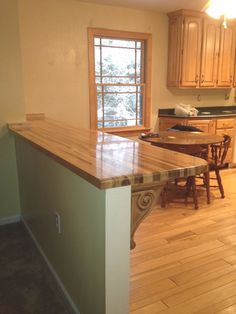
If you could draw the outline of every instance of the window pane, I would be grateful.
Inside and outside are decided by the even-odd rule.
[[[104,127],[110,128],[115,127],[124,127],[129,126],[129,124],[127,120],[124,120],[120,121],[114,121],[104,122]]]
[[[95,37],[94,40],[94,45],[100,45],[101,40],[100,39],[100,38]]]
[[[141,52],[142,51],[138,50],[136,52],[136,76],[141,76],[141,61],[142,63],[141,58]]]
[[[137,87],[137,91],[138,93],[142,93],[143,91],[143,86],[135,86]]]
[[[95,83],[100,84],[102,83],[101,78],[101,76],[96,76],[95,79]]]
[[[134,75],[135,71],[135,51],[133,50],[118,48],[111,48],[103,47],[102,50],[102,75],[119,76],[124,76]]]
[[[122,40],[114,39],[103,38],[101,42],[103,43],[100,43],[104,46],[121,47],[131,48],[135,48],[135,41]]]
[[[138,125],[142,125],[143,111],[142,109],[143,97],[141,93],[144,87],[140,86],[104,86],[102,90],[102,86],[97,86],[97,97],[98,109],[97,113],[98,117],[98,121],[102,121],[104,117],[104,127],[133,126]],[[99,122],[97,126],[101,125]],[[103,100],[104,102],[104,109],[103,106]]]
[[[102,91],[102,85],[97,85],[97,93],[101,93]]]
[[[136,125],[136,120],[120,120],[118,121],[105,121],[104,123],[104,127],[110,128],[115,127],[126,127],[131,126],[142,125],[141,121],[139,120],[138,120]],[[101,125],[102,125],[101,121],[100,124]]]
[[[102,83],[106,84],[107,83],[113,84],[118,83],[125,84],[130,83],[128,84],[133,84],[135,83],[135,77],[133,76],[125,76],[127,77],[118,76],[114,77],[112,76],[104,77],[103,75],[102,82]],[[139,81],[140,83],[140,79],[136,79],[136,81]]]
[[[102,120],[103,118],[103,113],[102,98],[102,94],[97,94],[97,110],[98,120]]]
[[[107,93],[126,93],[124,92],[136,93],[136,91],[137,87],[135,86],[104,86],[104,92]]]
[[[99,75],[101,74],[100,72],[101,68],[100,59],[100,49],[99,47],[95,47],[95,75]]]
[[[104,109],[105,119],[109,119],[105,117],[107,116],[105,115],[109,115],[113,114],[114,115],[114,119],[124,119],[135,118],[136,116],[136,94],[105,94],[104,97]]]
[[[137,97],[137,118],[142,121],[143,117],[143,96],[142,94],[138,94]]]
[[[127,126],[135,126],[136,124],[136,120],[127,120]]]
[[[142,46],[142,42],[141,41],[137,41],[136,44],[136,48],[141,48]]]

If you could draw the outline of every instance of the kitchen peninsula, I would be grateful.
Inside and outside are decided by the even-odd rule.
[[[129,260],[130,238],[131,233],[131,248],[135,246],[133,238],[135,230],[154,205],[165,183],[179,177],[185,177],[205,172],[207,168],[207,163],[201,159],[134,141],[124,138],[92,130],[77,128],[51,119],[42,119],[19,124],[10,124],[9,128],[15,135],[22,210],[24,222],[51,266],[62,286],[71,298],[71,303],[83,313],[128,313],[129,283]],[[55,226],[55,217],[58,218]]]

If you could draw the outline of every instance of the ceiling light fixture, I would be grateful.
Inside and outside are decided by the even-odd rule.
[[[216,19],[218,19],[222,18],[223,20],[223,24],[224,28],[227,28],[227,19],[232,19],[236,18],[236,0],[209,0],[203,9],[208,15]]]

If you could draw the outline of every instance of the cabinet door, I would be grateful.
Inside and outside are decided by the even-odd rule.
[[[219,51],[220,29],[220,25],[218,21],[211,19],[204,19],[203,28],[203,40],[202,47],[201,66],[200,87],[215,87],[217,79],[218,57]]]
[[[198,128],[204,132],[208,133],[215,134],[215,122],[212,120],[196,120],[192,119],[194,120],[188,120],[188,125],[190,125]]]
[[[216,124],[216,128],[219,129],[223,129],[227,128],[232,129],[230,128],[234,129],[235,127],[235,119],[231,118],[225,118],[223,119],[217,119]]]
[[[160,117],[159,120],[159,131],[165,131],[174,126],[177,124],[181,124],[183,125],[187,123],[187,120],[185,119],[178,118],[174,118]]]
[[[234,24],[232,24],[228,23],[226,30],[223,26],[221,26],[220,45],[219,61],[218,68],[218,77],[217,86],[220,87],[232,87],[233,83],[234,66],[235,48],[235,28]]]
[[[223,137],[225,135],[229,135],[233,140],[234,134],[234,129],[232,128],[228,128],[224,129],[218,129],[216,130],[216,134],[221,136]]]
[[[183,24],[183,36],[182,47],[181,70],[181,78],[180,85],[183,87],[195,87],[199,86],[200,63],[201,51],[201,45],[202,19],[199,17],[185,17]]]
[[[180,63],[181,41],[181,33],[182,17],[180,16],[175,16],[169,19],[169,29],[168,50],[168,63],[167,82],[167,86],[172,87],[177,87],[179,86],[180,74]]]

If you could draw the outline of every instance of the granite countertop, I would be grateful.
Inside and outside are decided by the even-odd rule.
[[[229,117],[236,117],[236,106],[218,106],[214,107],[197,107],[195,108],[199,111],[197,116],[185,116],[187,117],[182,116],[178,116],[174,114],[174,108],[164,109],[159,109],[159,117],[164,117],[189,118],[187,119],[196,118],[210,118]]]
[[[64,123],[49,119],[43,119],[23,123],[9,124],[9,129],[17,136],[28,142],[38,149],[100,189],[111,188],[128,185],[137,186],[147,184],[154,184],[160,182],[164,182],[180,177],[184,177],[201,173],[207,171],[207,164],[205,160],[153,146],[124,138],[93,130],[80,128],[71,126]]]

